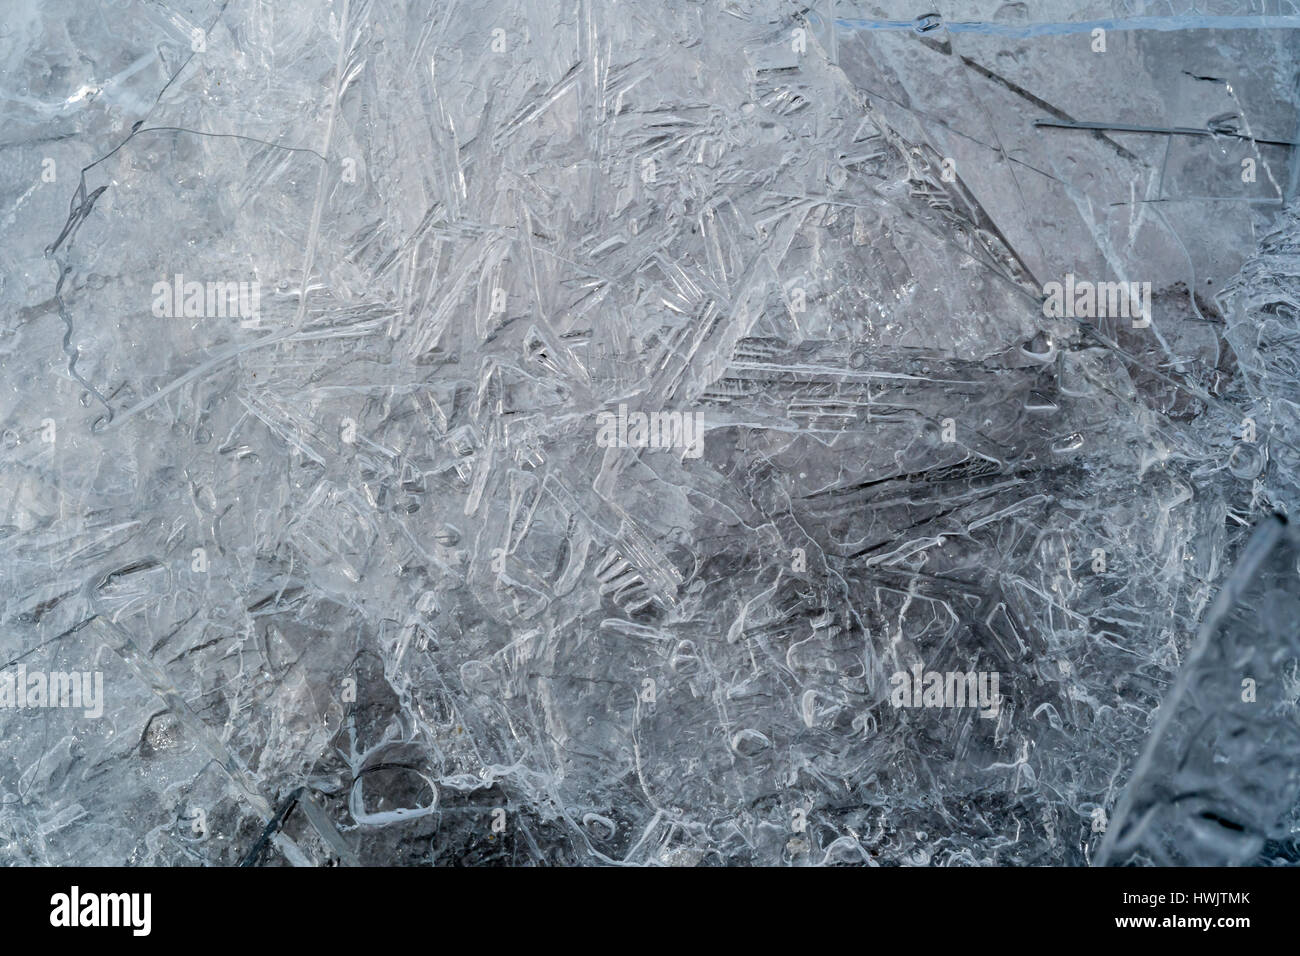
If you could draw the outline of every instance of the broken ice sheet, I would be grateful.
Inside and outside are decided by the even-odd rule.
[[[102,676],[103,715],[27,701],[0,708],[0,851],[8,862],[107,864],[1071,864],[1144,861],[1294,863],[1296,648],[1283,629],[1297,571],[1275,513],[1294,513],[1296,489],[1295,97],[1295,17],[1152,5],[952,3],[931,17],[867,4],[547,2],[438,7],[401,3],[121,3],[94,15],[54,0],[7,7],[4,80],[0,492],[0,663],[49,689],[60,676]],[[1150,316],[1043,314],[1046,287],[1069,281],[1149,284]],[[1244,583],[1231,620],[1198,646],[1195,637],[1232,573]],[[1225,766],[1256,781],[1249,795],[1221,790]],[[1252,532],[1277,538],[1252,576]],[[1230,729],[1206,741],[1195,718],[1207,713]]]

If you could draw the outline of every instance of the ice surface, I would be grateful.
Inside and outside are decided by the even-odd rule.
[[[1275,864],[1300,862],[1300,661],[1296,512],[1300,504],[1300,211],[1294,204],[1298,8],[1288,3],[948,3],[931,13],[899,3],[655,0],[177,2],[10,0],[0,32],[0,303],[0,673],[102,673],[102,717],[72,707],[0,706],[0,862],[63,864]],[[1066,279],[1151,283],[1150,319],[1043,314],[1047,286]],[[894,691],[914,669],[996,676],[993,707],[900,707]],[[619,412],[700,415],[702,443],[619,448]]]

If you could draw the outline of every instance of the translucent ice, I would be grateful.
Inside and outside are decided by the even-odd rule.
[[[1020,864],[1296,862],[1300,672],[1294,515],[1300,504],[1300,230],[1294,203],[1297,15],[1244,16],[1235,5],[955,3],[928,17],[894,3],[657,0],[113,2],[92,13],[75,0],[12,0],[1,31],[0,448],[0,674],[0,858],[3,862],[110,864]],[[72,676],[103,682],[102,716],[71,706]],[[1049,283],[1072,295],[1045,311]]]

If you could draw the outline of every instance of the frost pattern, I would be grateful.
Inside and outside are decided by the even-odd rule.
[[[1299,492],[1297,208],[1280,209],[1290,158],[1293,123],[1294,25],[1128,30],[1124,17],[1171,13],[1098,4],[956,4],[945,22],[840,2],[815,9],[771,0],[639,2],[125,2],[94,16],[70,0],[14,5],[0,50],[31,89],[7,81],[0,402],[0,661],[34,670],[103,671],[107,711],[97,722],[65,709],[0,711],[0,860],[24,864],[1020,864],[1296,862],[1297,569],[1289,525]],[[1043,284],[1069,273],[1154,283],[1153,327],[1042,315]],[[891,675],[916,669],[1000,675],[998,713],[891,706]],[[619,410],[702,414],[703,450],[601,446],[597,415]],[[208,283],[258,283],[257,316],[213,315]],[[1027,26],[1118,18],[1102,68],[1085,31]],[[1206,127],[1205,137],[1070,129],[1071,122]],[[1257,160],[1260,203],[1238,201],[1240,159]],[[1255,124],[1243,139],[1202,113],[1213,102]],[[203,283],[202,315],[186,315],[185,282]],[[1165,202],[1227,191],[1233,202]]]

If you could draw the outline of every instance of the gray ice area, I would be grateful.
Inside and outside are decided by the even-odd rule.
[[[0,864],[263,865],[1285,865],[1300,861],[1300,535],[1284,517],[1300,515],[1300,208],[1295,203],[1300,4],[1276,2],[784,2],[780,0],[225,0],[6,0],[0,22]],[[1050,284],[1145,283],[1147,315],[1044,314]],[[921,701],[928,674],[970,675],[974,707]],[[82,707],[54,706],[61,677],[77,677]]]

